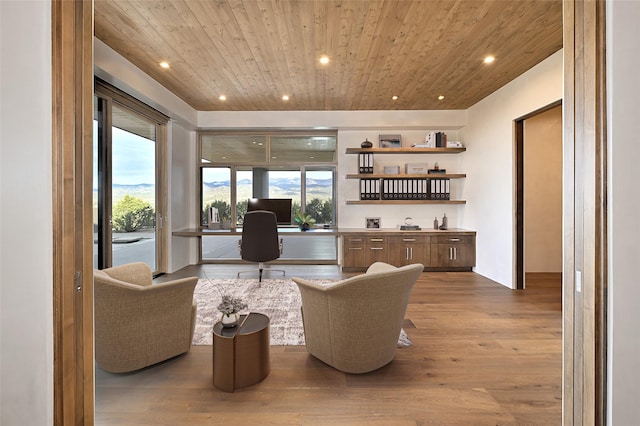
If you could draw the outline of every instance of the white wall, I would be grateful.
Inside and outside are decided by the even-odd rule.
[[[358,155],[345,155],[345,149],[349,147],[359,147],[365,138],[377,145],[379,134],[389,133],[385,130],[374,128],[370,130],[339,130],[338,135],[339,142],[338,157],[339,166],[337,179],[338,185],[338,223],[341,228],[365,228],[365,217],[380,217],[382,228],[394,228],[403,224],[406,217],[411,217],[414,224],[419,225],[424,229],[433,228],[433,218],[437,217],[440,224],[444,213],[448,217],[449,228],[459,228],[458,213],[467,207],[465,205],[443,204],[353,205],[346,205],[346,200],[359,200],[359,184],[357,179],[345,179],[345,175],[357,173]],[[433,168],[436,161],[441,169],[445,169],[451,173],[465,173],[461,165],[462,158],[466,153],[454,154],[423,155],[415,154],[396,154],[390,155],[374,154],[374,172],[382,174],[384,166],[400,166],[402,174],[407,162],[416,163],[426,163],[428,168]],[[408,147],[415,143],[423,143],[428,130],[410,130],[402,129],[394,132],[403,136],[403,146]],[[466,179],[454,179],[450,180],[452,198],[459,199]],[[458,130],[447,130],[445,132],[450,140],[458,139]],[[437,125],[433,121],[425,125]],[[466,116],[461,116],[459,120],[464,120]]]
[[[395,111],[248,111],[198,111],[198,127],[205,129],[215,128],[310,128],[325,129],[329,128],[346,130],[361,129],[422,129],[443,130],[458,129],[465,120],[466,114],[463,110],[439,110],[435,111],[405,110]]]
[[[0,2],[0,422],[3,426],[24,425],[53,425],[53,308],[52,200],[51,175],[52,171],[51,76],[51,5],[49,1]]]
[[[467,200],[466,208],[460,211],[459,221],[462,227],[477,230],[477,259],[475,271],[510,288],[514,288],[514,241],[515,178],[514,159],[514,120],[562,98],[562,51],[559,51],[502,88],[468,109],[468,124],[459,132],[468,149],[462,160],[462,167],[467,173],[462,197]]]
[[[607,57],[608,135],[608,227],[609,231],[608,318],[608,425],[624,425],[637,424],[640,417],[640,329],[640,286],[638,282],[638,261],[640,257],[640,224],[638,217],[640,202],[638,187],[640,180],[640,145],[637,140],[640,133],[640,121],[638,115],[640,108],[640,88],[637,75],[640,64],[638,56],[638,41],[640,37],[640,2],[630,1],[607,1]]]
[[[193,228],[197,226],[195,208],[197,192],[193,190],[196,186],[195,157],[196,147],[195,132],[188,130],[171,121],[168,133],[169,137],[168,155],[169,185],[169,212],[168,225],[172,231],[188,228]],[[195,238],[169,236],[171,249],[169,253],[168,272],[173,272],[187,265],[196,263],[198,259],[197,244],[199,240]]]

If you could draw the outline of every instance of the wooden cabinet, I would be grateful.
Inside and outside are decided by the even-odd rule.
[[[345,204],[466,204],[464,200],[450,199],[449,180],[465,178],[467,174],[459,173],[417,174],[389,174],[373,173],[373,155],[392,154],[455,154],[465,152],[466,148],[346,148],[346,154],[358,154],[359,174],[346,174],[346,179],[357,179],[360,187],[360,200],[347,200]],[[362,155],[365,155],[370,166],[362,167]],[[432,193],[438,187],[437,194]]]
[[[364,271],[374,262],[381,261],[397,266],[401,266],[414,263],[422,263],[426,270],[458,271],[463,270],[470,270],[475,264],[475,232],[463,230],[442,231],[432,230],[416,231],[381,230],[377,231],[338,231],[342,238],[342,269],[346,271]]]
[[[349,268],[367,268],[368,266],[367,262],[368,258],[365,245],[366,236],[362,235],[345,235],[342,239],[342,249],[343,265],[347,264]]]
[[[348,268],[365,269],[373,263],[379,261],[384,262],[388,262],[388,244],[385,236],[365,234],[347,235],[343,236],[343,264],[349,265]]]
[[[367,239],[365,244],[366,250],[365,252],[366,260],[369,264],[377,262],[389,262],[388,255],[388,238],[383,236],[369,236]]]
[[[431,251],[431,266],[438,268],[470,268],[475,266],[475,236],[469,235],[450,234],[436,236],[432,238]]]

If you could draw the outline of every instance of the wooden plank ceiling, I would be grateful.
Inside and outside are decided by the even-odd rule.
[[[397,0],[368,1],[364,0],[308,1],[280,0],[205,0],[169,1],[142,0],[95,0],[95,33],[97,37],[196,109],[201,111],[322,110],[403,110],[466,109],[562,48],[562,0],[425,0],[419,1]],[[495,63],[488,65],[482,63],[486,55],[495,55]],[[325,54],[331,59],[327,65],[320,65],[319,57]],[[158,66],[163,60],[171,65],[167,70]],[[289,101],[282,101],[282,95],[289,95]],[[226,95],[226,101],[219,100],[219,95]]]

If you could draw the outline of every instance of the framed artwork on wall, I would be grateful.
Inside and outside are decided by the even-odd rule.
[[[402,139],[401,135],[397,134],[388,134],[384,135],[382,133],[379,137],[379,148],[402,148]]]

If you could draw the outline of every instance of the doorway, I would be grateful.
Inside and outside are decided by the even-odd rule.
[[[562,158],[562,111],[561,100],[515,120],[516,145],[516,288],[521,289],[525,288],[527,275],[544,273],[562,276],[562,185],[563,165]]]
[[[155,275],[164,272],[162,245],[163,238],[164,195],[161,170],[163,125],[162,120],[150,118],[128,103],[125,96],[119,97],[110,96],[117,90],[112,88],[107,89],[104,83],[96,82],[96,92],[94,98],[93,142],[94,161],[93,216],[94,240],[94,268],[99,269],[135,262],[147,263]]]

